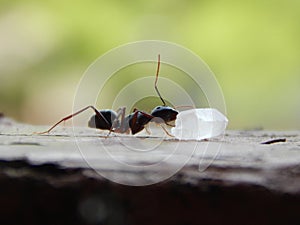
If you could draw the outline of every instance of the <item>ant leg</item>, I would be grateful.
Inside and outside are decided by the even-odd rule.
[[[126,131],[125,117],[126,107],[122,107],[121,110],[121,117],[120,126],[120,130],[119,132],[123,133],[125,132],[126,134],[127,130]]]
[[[135,124],[137,117],[138,113],[140,113],[147,117],[147,118],[152,119],[155,117],[149,114],[139,110],[136,108],[134,108],[134,109],[133,113],[134,111],[133,119],[133,124]]]
[[[153,116],[152,115],[137,109],[136,107],[133,112],[137,114],[140,113],[147,117],[151,119],[155,117]]]
[[[148,124],[144,126],[145,129],[148,135],[151,135],[151,130],[150,132]]]
[[[171,127],[175,127],[175,125],[167,123],[166,121],[165,123],[166,125]]]
[[[124,133],[122,129],[124,129],[125,126],[124,125],[125,117],[126,107],[120,107],[117,112],[117,116],[113,122],[110,130],[107,136],[105,137],[109,137],[112,131],[113,132],[120,133]],[[121,115],[121,121],[119,127],[116,128],[117,123],[119,122],[119,118]],[[114,130],[112,129],[117,128]]]
[[[102,114],[93,106],[88,106],[70,115],[63,118],[55,124],[49,129],[47,131],[41,132],[34,132],[34,134],[43,134],[48,133],[52,130],[58,125],[63,122],[70,119],[79,114],[90,108],[94,110],[94,111],[98,117],[102,118],[109,124],[108,122]]]
[[[134,108],[133,111],[134,115],[133,116],[133,123],[135,123],[137,118],[138,113],[140,113],[147,117],[151,119],[155,117],[151,115],[136,108]]]
[[[158,125],[164,130],[164,131],[167,135],[171,137],[176,137],[174,136],[168,132],[166,128],[161,124]]]

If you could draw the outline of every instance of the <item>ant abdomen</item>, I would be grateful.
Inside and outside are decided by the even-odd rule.
[[[111,130],[113,122],[114,122],[116,126],[120,126],[119,125],[117,120],[116,122],[117,114],[115,111],[111,110],[100,110],[99,113],[103,116],[101,117],[97,116],[96,114],[91,117],[88,123],[88,126],[92,128],[96,128],[106,130]]]

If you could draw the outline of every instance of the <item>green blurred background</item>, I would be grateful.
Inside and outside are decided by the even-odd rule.
[[[35,124],[51,124],[71,111],[75,91],[80,78],[89,65],[99,56],[113,48],[129,42],[147,39],[154,39],[175,42],[190,49],[202,58],[210,67],[215,74],[223,91],[227,107],[227,115],[230,121],[229,129],[300,129],[300,103],[299,99],[300,77],[300,0],[211,1],[205,0],[126,1],[116,0],[105,1],[93,0],[82,1],[34,0],[0,0],[0,112],[19,121]]]

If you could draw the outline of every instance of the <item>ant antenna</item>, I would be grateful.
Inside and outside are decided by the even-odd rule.
[[[155,85],[155,89],[161,100],[163,104],[163,106],[166,106],[166,104],[163,98],[162,98],[160,93],[157,87],[158,75],[159,75],[160,63],[160,54],[158,54],[158,62],[156,74]]]

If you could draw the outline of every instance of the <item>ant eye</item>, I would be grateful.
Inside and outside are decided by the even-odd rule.
[[[159,106],[157,107],[156,108],[156,109],[160,109],[162,107]]]

